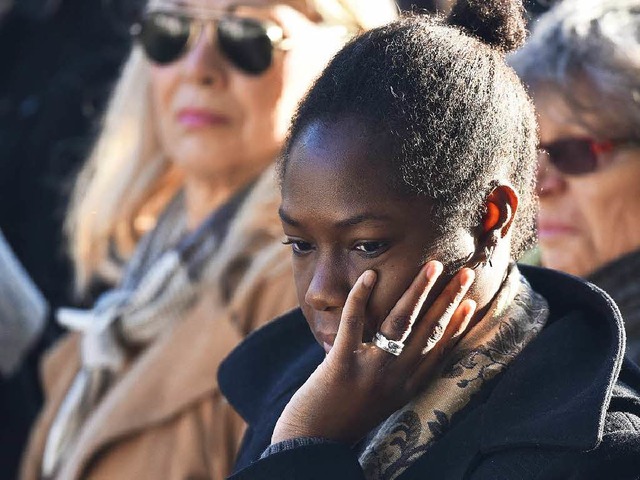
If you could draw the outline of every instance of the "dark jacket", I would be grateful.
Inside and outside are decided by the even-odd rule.
[[[453,417],[449,429],[399,479],[568,479],[640,479],[640,368],[624,359],[624,337],[621,315],[612,300],[595,286],[562,273],[531,267],[520,267],[533,288],[549,301],[550,317],[545,328],[505,371],[483,388],[467,407]],[[249,425],[232,479],[364,479],[356,455],[349,446],[333,443],[315,444],[288,450],[257,460],[269,444],[272,431],[281,412],[293,394],[322,360],[323,352],[313,339],[300,310],[295,310],[252,335],[229,356],[219,370],[219,383],[223,392]]]

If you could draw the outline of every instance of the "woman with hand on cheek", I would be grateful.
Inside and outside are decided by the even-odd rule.
[[[298,109],[279,167],[282,195],[280,213],[287,244],[291,244],[299,308],[251,335],[224,362],[218,375],[223,393],[249,424],[233,479],[419,479],[632,478],[640,451],[639,373],[623,361],[624,344],[620,314],[603,291],[554,271],[516,266],[514,261],[534,236],[536,147],[536,126],[532,103],[503,56],[525,38],[519,2],[475,0],[457,3],[449,20],[411,17],[372,31],[352,41],[332,61]]]

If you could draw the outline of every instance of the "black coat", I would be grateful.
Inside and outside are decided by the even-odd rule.
[[[534,290],[549,300],[550,320],[537,338],[527,346],[505,371],[483,388],[467,407],[453,417],[449,429],[398,479],[518,479],[640,479],[640,368],[624,359],[624,337],[622,319],[615,305],[608,296],[594,286],[576,278],[546,269],[521,267]],[[364,479],[355,454],[347,445],[329,443],[300,447],[258,459],[268,444],[277,419],[293,394],[322,360],[323,354],[310,332],[300,310],[295,310],[250,336],[224,362],[219,372],[219,383],[223,392],[249,425],[232,479]]]

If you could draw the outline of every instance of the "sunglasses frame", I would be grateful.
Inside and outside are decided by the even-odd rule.
[[[218,37],[219,23],[227,18],[234,17],[240,19],[248,19],[254,21],[264,28],[265,33],[271,44],[273,50],[286,51],[290,50],[292,45],[290,39],[285,36],[283,28],[275,22],[269,20],[235,15],[233,10],[218,10],[195,7],[178,7],[172,2],[153,2],[145,12],[141,20],[133,24],[130,30],[130,34],[136,41],[140,42],[140,36],[143,30],[143,22],[152,15],[162,14],[178,18],[182,20],[188,20],[189,33],[184,46],[173,60],[159,64],[166,65],[177,62],[187,54],[197,43],[206,29],[207,24],[213,24],[214,29],[210,36],[209,41],[215,41],[219,46],[220,42]],[[225,57],[236,68],[251,75],[222,49],[221,50]],[[158,63],[151,58],[147,55],[148,59],[154,63]]]
[[[596,172],[602,169],[598,162],[598,156],[607,154],[619,149],[627,147],[636,147],[640,146],[640,140],[634,139],[617,139],[597,140],[590,137],[567,137],[556,140],[552,142],[538,145],[538,149],[539,155],[545,154],[550,164],[557,170],[564,175],[575,176],[580,176]],[[561,161],[554,160],[555,156],[550,153],[556,145],[568,142],[585,143],[588,147],[594,160],[589,167],[579,170],[565,168]]]

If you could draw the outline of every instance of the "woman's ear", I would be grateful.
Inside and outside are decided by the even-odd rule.
[[[514,190],[509,186],[505,185],[497,185],[487,197],[485,203],[485,211],[482,221],[482,236],[496,236],[501,239],[506,236],[512,224],[518,204],[518,197]]]
[[[485,211],[483,215],[477,238],[476,251],[470,256],[469,260],[474,266],[473,268],[484,265],[492,266],[492,259],[495,250],[502,238],[506,237],[513,222],[518,204],[518,197],[514,190],[509,186],[505,185],[497,185],[487,197],[485,203]]]

